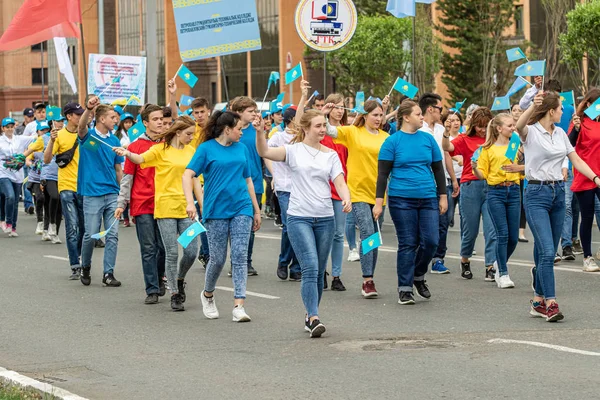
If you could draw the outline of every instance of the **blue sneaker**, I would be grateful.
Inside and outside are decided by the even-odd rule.
[[[442,260],[438,260],[433,264],[431,272],[435,274],[446,274],[450,273],[450,270],[449,269],[445,267],[444,263]]]

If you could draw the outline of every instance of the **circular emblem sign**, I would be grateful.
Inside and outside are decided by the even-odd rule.
[[[320,51],[332,51],[341,48],[350,41],[356,29],[357,23],[357,12],[354,3],[350,0],[300,0],[296,9],[295,18],[295,24],[297,32],[305,44],[314,49]]]

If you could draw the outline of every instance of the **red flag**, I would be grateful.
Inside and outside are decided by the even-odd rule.
[[[4,51],[13,50],[29,46],[57,37],[80,37],[79,29],[76,23],[81,23],[81,17],[80,0],[26,0],[13,18],[9,26],[0,39],[0,51]]]

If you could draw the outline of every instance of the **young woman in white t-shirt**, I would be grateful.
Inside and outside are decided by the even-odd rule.
[[[297,136],[291,144],[280,147],[268,147],[266,140],[257,138],[257,150],[261,157],[275,161],[284,162],[290,167],[292,176],[292,186],[288,211],[288,234],[302,270],[301,294],[306,310],[305,329],[310,332],[311,337],[320,337],[325,331],[325,326],[319,321],[318,308],[322,296],[324,275],[335,229],[334,212],[329,181],[333,182],[338,193],[342,199],[343,210],[346,214],[352,210],[349,190],[345,182],[342,166],[337,153],[320,143],[326,134],[326,121],[321,111],[309,110],[302,115],[297,126],[293,123],[287,128]]]

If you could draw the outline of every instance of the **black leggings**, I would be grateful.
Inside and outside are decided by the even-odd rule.
[[[44,193],[41,187],[40,183],[31,183],[31,192],[35,202],[35,210],[38,224],[39,223],[44,221],[44,206],[45,198]]]
[[[595,212],[595,200],[596,196],[600,201],[600,189],[598,188],[579,192],[574,192],[578,200],[581,214],[580,235],[580,239],[584,254],[584,258],[592,256],[591,242],[592,240],[592,229]]]
[[[59,192],[58,193],[57,181],[47,180],[49,181],[44,181],[45,185],[44,188],[45,194],[44,209],[45,213],[44,222],[44,230],[48,230],[49,224],[56,224],[57,230],[56,234],[58,234],[62,219],[62,211]]]

